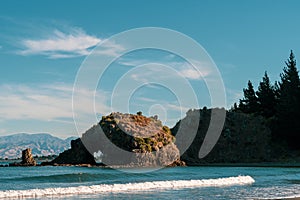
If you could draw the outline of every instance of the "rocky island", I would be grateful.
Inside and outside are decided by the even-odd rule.
[[[63,165],[70,164],[74,165],[83,164],[95,165],[96,163],[94,156],[99,152],[101,156],[101,162],[110,166],[137,167],[146,167],[169,166],[185,165],[185,163],[180,160],[180,153],[174,142],[175,142],[175,137],[173,136],[169,127],[162,125],[162,123],[157,116],[149,117],[143,116],[141,112],[134,114],[125,114],[117,112],[107,116],[103,116],[100,122],[88,130],[79,139],[71,141],[71,149],[67,150],[59,155],[56,159],[48,163],[42,163],[42,165]]]
[[[10,163],[9,166],[36,166],[37,164],[35,160],[32,155],[32,150],[29,148],[28,148],[22,151],[22,158],[21,162]]]
[[[166,126],[164,126],[157,116],[147,117],[140,112],[136,114],[125,114],[117,112],[102,117],[99,123],[95,125],[85,132],[82,137],[71,141],[71,148],[63,152],[50,162],[37,163],[34,159],[31,153],[31,149],[25,149],[22,153],[22,161],[18,162],[10,163],[9,166],[34,166],[55,165],[102,166],[106,165],[116,167],[144,167],[209,165],[214,164],[260,165],[264,163],[272,165],[298,166],[300,162],[300,156],[299,151],[292,150],[282,143],[275,142],[272,136],[272,132],[266,119],[262,116],[235,111],[226,111],[223,109],[210,109],[204,108],[190,110],[186,113],[186,117],[176,123],[174,127],[170,129]],[[222,130],[216,144],[206,157],[199,158],[199,151],[202,145],[211,121],[213,113],[216,114],[218,112],[226,112],[226,116]],[[191,127],[197,127],[196,133],[190,142],[189,147],[182,152],[182,138],[176,141],[177,135],[180,127],[182,133],[181,137],[185,137],[190,138],[191,132]]]
[[[64,151],[56,158],[50,162],[42,163],[42,165],[99,165],[94,158],[100,155],[100,163],[111,166],[135,167],[176,166],[189,166],[213,164],[248,164],[271,163],[275,164],[282,163],[287,163],[287,165],[300,162],[299,151],[293,151],[286,147],[273,141],[270,128],[268,126],[268,121],[263,117],[240,112],[226,111],[223,109],[203,109],[188,110],[186,117],[181,120],[171,129],[163,125],[157,116],[148,117],[144,116],[140,113],[134,114],[125,114],[117,112],[103,117],[100,122],[92,127],[83,134],[82,137],[71,141],[71,149]],[[212,117],[212,113],[222,112],[226,112],[225,122],[219,138],[216,144],[210,153],[203,158],[199,158],[199,150],[205,138]],[[190,145],[183,153],[179,151],[182,144],[175,139],[180,126],[183,133],[183,137],[189,137],[191,127],[198,127],[197,132]],[[198,120],[194,120],[194,115],[199,115]]]

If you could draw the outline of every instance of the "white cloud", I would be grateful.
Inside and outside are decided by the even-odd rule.
[[[144,59],[140,59],[126,58],[122,57],[118,59],[117,62],[118,64],[127,66],[134,67],[145,64],[150,63],[152,62],[149,60]]]
[[[111,56],[116,57],[120,56],[120,52],[125,50],[125,47],[121,46],[123,45],[118,44],[111,40],[107,41],[105,41],[102,45],[101,43],[101,48],[94,49],[93,52],[93,53],[103,55]]]
[[[208,68],[202,69],[201,71],[184,62],[173,62],[171,63],[161,63],[165,66],[170,67],[176,71],[179,76],[181,76],[186,79],[191,80],[202,80],[207,77],[211,74],[211,70]],[[143,71],[139,70],[138,73],[131,74],[131,77],[133,80],[145,82],[145,83],[149,81],[148,78],[151,79],[155,76],[156,79],[168,79],[179,78],[177,77],[173,77],[168,75],[168,69],[163,67],[162,66],[155,66],[152,68],[147,67],[147,70]],[[136,61],[132,62],[135,63],[139,63]],[[130,66],[128,61],[128,66]],[[133,66],[135,65],[130,65]]]
[[[177,111],[184,112],[184,113],[188,111],[190,108],[186,107],[187,106],[182,106],[170,103],[166,103],[168,104],[163,105],[164,107],[173,111]]]
[[[27,86],[19,85],[1,85],[0,108],[0,120],[8,120],[15,119],[13,120],[24,119],[29,119],[50,120],[61,117],[71,117],[70,113],[70,109],[68,95],[62,93],[58,95],[58,91],[51,91],[40,88],[31,88]]]
[[[194,69],[188,68],[190,69],[182,69],[179,71],[179,75],[180,74],[185,77],[185,78],[194,80],[201,79],[201,77],[202,77],[200,72]]]
[[[66,34],[57,30],[55,30],[52,38],[45,39],[39,40],[27,40],[23,41],[24,45],[28,48],[29,53],[53,51],[79,52],[80,54],[84,54],[88,48],[95,46],[101,40],[93,36],[90,36],[83,32],[78,30],[79,31],[75,31],[72,33]]]
[[[138,100],[143,102],[147,102],[154,103],[158,101],[155,99],[144,97],[139,97]]]
[[[89,35],[81,29],[77,28],[69,28],[69,30],[64,32],[56,29],[50,33],[51,34],[39,39],[25,39],[21,41],[22,50],[16,53],[26,56],[24,55],[44,55],[52,59],[69,58],[88,55],[95,46],[104,40],[92,35]],[[107,42],[105,46],[103,46],[102,50],[97,51],[96,53],[104,55],[110,55],[114,56],[119,54],[117,53],[124,48],[120,45],[116,44],[112,42]]]
[[[178,73],[182,75],[184,77],[191,80],[202,80],[210,75],[212,70],[211,69],[212,65],[211,67],[209,63],[193,60],[192,61],[195,66],[193,66],[190,64],[186,62],[176,62],[172,64],[175,66],[177,66],[178,70]]]
[[[194,61],[192,61],[195,66],[193,66],[187,62],[181,61],[170,61],[170,57],[174,58],[174,54],[171,54],[164,59],[157,61],[154,62],[163,66],[163,65],[171,68],[177,71],[177,73],[187,79],[192,80],[202,80],[206,77],[210,75],[212,70],[208,63],[192,60]],[[120,58],[117,62],[121,65],[130,66],[135,67],[147,64],[153,63],[153,61],[144,59],[124,58]],[[145,74],[149,74],[149,78],[150,77],[154,75],[158,76],[162,78],[166,78],[166,74],[160,72],[165,72],[159,70],[163,70],[166,68],[160,67],[153,67],[150,72],[149,70],[140,74],[133,74],[132,77],[134,80],[138,80],[142,79],[139,77],[146,77],[145,76]],[[144,80],[146,78],[143,78],[144,82],[147,82],[147,80]]]
[[[1,85],[0,88],[1,93],[0,98],[0,120],[20,120],[24,119],[28,120],[51,121],[56,121],[68,123],[73,122],[72,101],[72,94],[73,88],[71,86],[55,84],[53,85],[44,85],[36,87],[31,87],[23,85]],[[86,108],[91,99],[83,98],[82,106],[77,109],[80,114],[87,114]],[[99,111],[104,113],[108,110],[105,104],[105,95],[101,98],[102,102],[96,102],[102,104],[100,108],[103,110]],[[84,97],[88,97],[93,91],[86,90],[78,92]]]

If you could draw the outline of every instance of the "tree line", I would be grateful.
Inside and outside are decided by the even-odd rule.
[[[300,81],[295,56],[292,50],[291,51],[289,57],[285,63],[285,67],[280,75],[280,80],[272,84],[266,71],[259,84],[256,91],[250,79],[248,82],[247,87],[243,89],[243,98],[239,100],[239,103],[235,103],[232,110],[235,111],[256,115],[260,115],[266,118],[268,125],[272,132],[272,139],[278,142],[285,143],[290,147],[294,149],[300,149]]]

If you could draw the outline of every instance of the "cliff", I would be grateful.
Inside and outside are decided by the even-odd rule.
[[[211,121],[212,111],[221,112],[221,109],[205,109],[201,110],[197,110],[189,111],[187,116],[177,123],[174,128],[171,129],[173,135],[176,135],[180,127],[184,133],[188,138],[190,127],[198,126],[197,132],[196,136],[187,150],[181,155],[181,160],[185,161],[187,165],[196,165],[208,163],[249,163],[273,161],[274,153],[271,138],[271,132],[266,125],[266,120],[262,117],[236,112],[230,112],[226,111],[226,116],[224,126],[221,134],[216,144],[210,153],[205,158],[198,158],[199,152],[202,145]],[[190,118],[194,115],[200,115],[200,120],[197,121]]]

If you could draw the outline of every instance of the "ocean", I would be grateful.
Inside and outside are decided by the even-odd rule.
[[[68,167],[58,166],[46,166],[42,167],[4,167],[0,168],[0,199],[69,199],[67,200],[79,199],[187,199],[276,199],[296,197],[300,197],[300,168],[262,167],[183,167],[165,168],[157,170],[150,169],[148,170],[129,169],[125,171],[121,170],[97,167],[80,167],[72,166]]]

